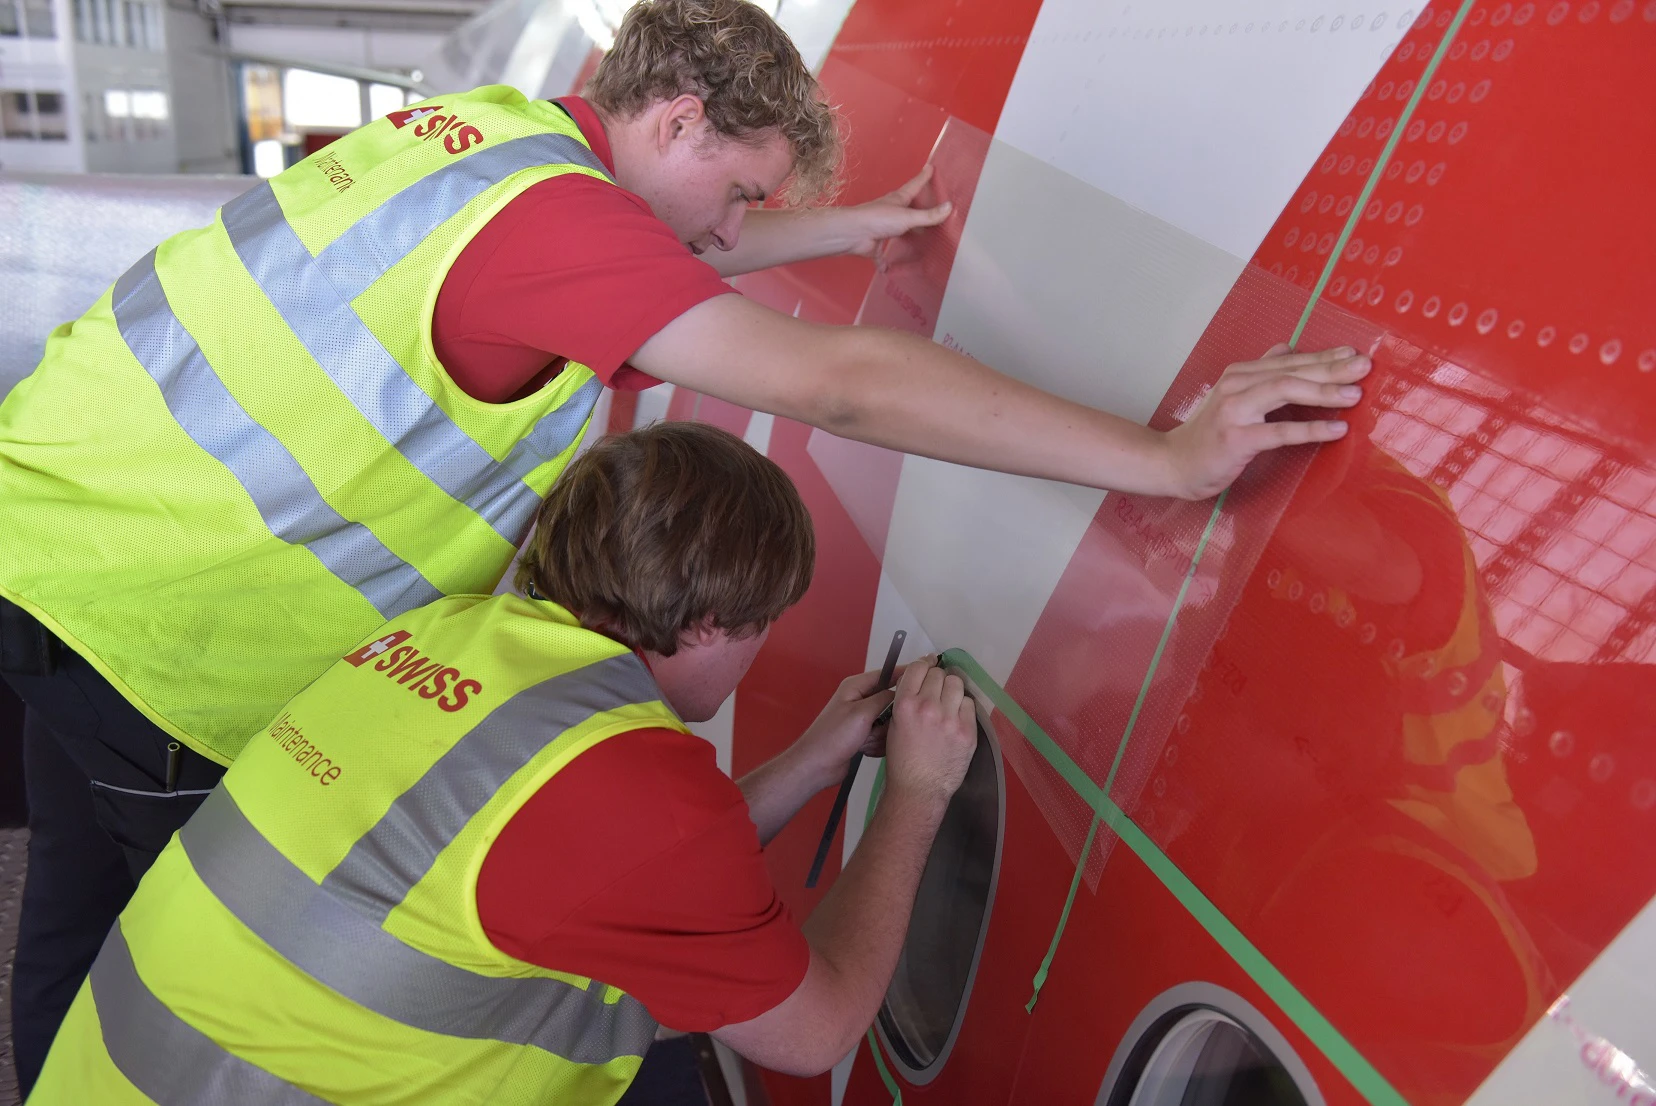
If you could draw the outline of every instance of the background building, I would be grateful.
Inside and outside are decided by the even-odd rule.
[[[0,168],[9,171],[174,173],[239,171],[237,113],[227,61],[218,53],[216,21],[193,7],[180,7],[157,0],[0,0]]]

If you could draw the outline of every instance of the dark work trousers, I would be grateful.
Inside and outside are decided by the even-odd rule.
[[[113,923],[135,890],[137,881],[222,776],[225,768],[186,748],[168,751],[173,739],[143,715],[82,658],[53,638],[44,643],[42,665],[18,659],[19,626],[45,633],[26,613],[0,598],[11,649],[0,672],[24,702],[24,768],[29,814],[28,867],[20,915],[12,985],[13,1048],[20,1091],[25,1098],[37,1079],[54,1036]],[[169,756],[174,760],[175,787],[167,787]]]

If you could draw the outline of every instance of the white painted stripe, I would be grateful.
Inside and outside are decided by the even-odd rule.
[[[890,450],[837,436],[819,429],[813,429],[806,442],[807,452],[832,489],[875,556],[879,558],[886,547],[886,536],[891,516],[891,495],[896,482],[895,475],[904,462],[906,456]],[[884,660],[882,652],[876,664]]]
[[[663,384],[639,392],[633,428],[642,428],[665,418],[676,387],[671,384]]]
[[[937,649],[888,577],[882,572],[878,586],[864,670],[872,670],[883,664],[893,633],[901,628],[908,633],[898,661],[902,666]],[[878,763],[865,763],[848,798],[844,822],[842,865],[848,861],[863,833],[866,814],[878,768]]]
[[[1353,5],[1326,0],[1160,0],[1156,3],[1100,3],[1096,0],[1044,0],[996,130],[998,137],[1241,258],[1250,257],[1354,103],[1400,38],[1421,3]],[[1023,209],[1054,206],[1045,198]]]
[[[947,648],[966,647],[996,681],[1005,682],[1075,549],[1103,499],[1101,491],[971,469],[911,456],[904,464],[883,569],[929,638]]]
[[[858,1050],[853,1048],[853,1051],[834,1065],[830,1072],[831,1078],[831,1106],[842,1106],[849,1079],[850,1073],[858,1054]]]
[[[743,439],[759,453],[767,455],[775,417],[770,413],[754,411]]]
[[[718,767],[727,775],[732,775],[733,726],[737,693],[732,693],[721,705],[713,717],[703,722],[685,723],[691,732],[714,746]]]
[[[939,339],[1007,373],[1074,400],[1143,421],[1153,413],[1242,268],[1242,261],[997,140],[985,165],[940,316]],[[969,649],[994,679],[1005,682],[1104,496],[1096,490],[991,473],[909,456],[904,462],[883,558],[884,572],[935,644]]]
[[[800,52],[805,63],[812,72],[819,72],[832,44],[855,0],[791,0],[780,5],[776,18]]]
[[[1653,898],[1541,1019],[1537,1022],[1468,1101],[1468,1106],[1500,1106],[1522,1102],[1564,1106],[1647,1106],[1656,1103],[1656,931],[1656,902]]]
[[[1073,400],[1144,422],[1150,416],[1244,267],[1243,261],[997,139],[989,150],[939,317],[937,340],[959,348],[999,370]]]

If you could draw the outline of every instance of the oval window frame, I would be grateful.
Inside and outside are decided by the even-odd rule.
[[[948,1034],[933,1061],[918,1069],[907,1061],[909,1050],[906,1044],[901,1047],[894,1046],[886,1028],[887,998],[883,998],[874,1020],[873,1029],[887,1060],[906,1082],[914,1086],[924,1086],[935,1080],[946,1066],[960,1033],[971,999],[998,893],[1000,871],[1005,852],[1006,822],[1006,765],[993,723],[993,707],[964,671],[951,665],[946,671],[961,678],[973,702],[981,741],[988,747],[995,776],[997,804],[995,853],[990,872],[989,889],[966,980]],[[879,793],[877,789],[873,801],[877,802]]]
[[[1286,1037],[1267,1016],[1241,996],[1216,984],[1193,980],[1170,988],[1149,1001],[1120,1040],[1094,1101],[1094,1106],[1127,1106],[1138,1089],[1148,1063],[1171,1035],[1191,1024],[1204,1012],[1215,1014],[1246,1031],[1278,1062],[1308,1106],[1326,1106],[1326,1102],[1311,1073]]]

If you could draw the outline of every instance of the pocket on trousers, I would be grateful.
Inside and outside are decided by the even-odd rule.
[[[124,848],[157,855],[166,845],[172,834],[182,827],[210,793],[210,789],[166,792],[131,789],[92,780],[91,786],[95,817],[101,828]]]

